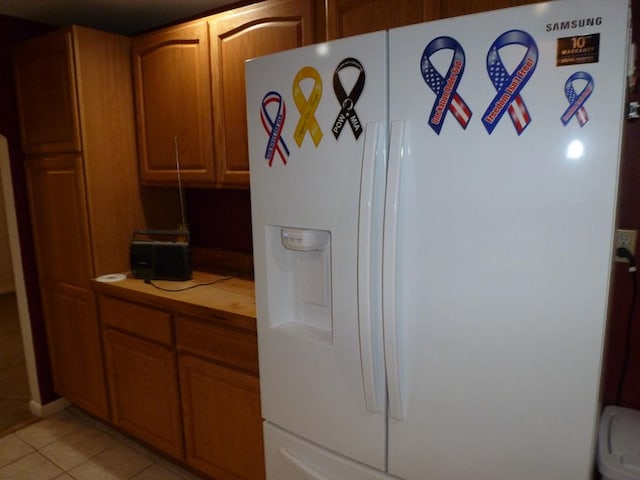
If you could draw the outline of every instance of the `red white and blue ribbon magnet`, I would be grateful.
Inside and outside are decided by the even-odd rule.
[[[342,60],[335,70],[333,76],[333,89],[341,108],[332,128],[332,132],[337,140],[345,124],[349,124],[356,141],[362,133],[362,126],[359,118],[355,110],[355,106],[359,99],[363,91],[365,82],[365,73],[362,65],[356,58],[347,58]],[[339,76],[339,72],[349,67],[356,68],[359,72],[356,81],[351,91],[347,94]]]
[[[457,90],[463,74],[465,65],[465,53],[461,46],[454,38],[443,36],[431,41],[426,47],[422,55],[420,65],[421,73],[425,82],[436,96],[429,118],[429,125],[439,136],[448,110],[451,112],[464,130],[466,128],[472,115],[471,111],[462,98],[458,95]],[[449,68],[444,77],[438,71],[430,61],[430,56],[441,50],[452,50],[453,54]]]
[[[585,72],[580,71],[571,75],[565,83],[565,93],[566,97],[569,102],[569,106],[565,111],[561,117],[562,124],[566,126],[571,120],[575,116],[581,128],[590,120],[584,105],[593,92],[594,88],[594,82],[592,76]],[[582,80],[586,82],[580,93],[576,93],[573,82],[577,80]]]
[[[506,111],[508,110],[518,135],[521,134],[531,121],[529,112],[521,96],[521,92],[534,73],[538,60],[538,48],[533,38],[526,32],[519,30],[512,30],[504,33],[498,37],[489,49],[486,64],[489,77],[497,92],[483,116],[482,122],[490,135]],[[522,59],[511,74],[507,71],[500,56],[500,49],[509,45],[521,45],[527,49]]]
[[[264,157],[268,162],[268,164],[271,168],[275,153],[277,153],[285,166],[290,152],[282,136],[282,131],[286,116],[286,106],[280,94],[274,91],[271,91],[263,96],[261,107],[260,114],[262,124],[269,138],[265,152]],[[274,103],[276,107],[273,117],[269,110],[274,110],[273,107],[267,108]]]

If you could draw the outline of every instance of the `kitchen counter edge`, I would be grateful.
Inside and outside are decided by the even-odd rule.
[[[193,271],[192,279],[185,281],[173,281],[155,280],[146,284],[144,280],[131,278],[129,273],[125,279],[111,282],[105,282],[94,279],[91,283],[92,288],[96,293],[121,299],[168,311],[174,314],[198,317],[252,331],[256,330],[256,316],[254,282],[248,279],[236,277],[231,278],[211,273]]]

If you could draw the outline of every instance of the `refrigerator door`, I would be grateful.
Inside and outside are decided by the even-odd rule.
[[[262,410],[265,419],[297,435],[379,469],[385,469],[386,414],[384,372],[382,353],[380,260],[386,141],[386,32],[380,32],[255,59],[247,63],[247,95],[254,253]]]
[[[389,386],[389,472],[408,480],[512,480],[558,480],[591,478],[615,213],[626,70],[627,0],[564,0],[412,26],[389,32],[391,129],[383,262],[384,268],[384,322]]]

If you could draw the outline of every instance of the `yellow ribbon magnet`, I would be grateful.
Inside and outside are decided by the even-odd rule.
[[[297,108],[300,113],[300,118],[296,126],[294,134],[294,138],[299,148],[304,140],[305,133],[308,131],[316,147],[317,147],[321,140],[323,135],[318,122],[314,115],[322,95],[322,81],[319,72],[312,67],[306,66],[299,71],[294,79],[292,91],[294,100]],[[300,87],[300,83],[307,78],[312,79],[314,82],[310,96],[306,98]]]

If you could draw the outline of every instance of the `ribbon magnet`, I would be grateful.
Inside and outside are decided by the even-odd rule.
[[[264,158],[268,161],[268,164],[271,168],[276,151],[285,165],[290,152],[282,136],[282,131],[286,116],[286,106],[280,94],[274,91],[270,91],[263,97],[261,105],[260,116],[262,124],[269,138],[265,152]],[[277,108],[274,116],[271,115],[268,108],[271,104],[275,104]]]
[[[586,72],[579,71],[571,75],[565,83],[565,94],[570,104],[561,117],[562,124],[566,126],[574,115],[577,119],[581,128],[589,121],[587,112],[583,105],[591,95],[594,89],[594,82],[592,77]],[[583,80],[587,82],[579,94],[574,89],[573,82],[576,80]]]
[[[294,133],[294,138],[298,146],[301,146],[307,131],[308,131],[316,147],[319,145],[323,135],[318,122],[315,116],[315,112],[319,104],[322,94],[322,81],[319,73],[313,67],[304,66],[297,74],[294,80],[292,90],[294,101],[300,114],[300,118],[296,126]],[[306,79],[312,79],[314,82],[308,98],[306,98],[300,86],[301,82]]]
[[[490,79],[496,89],[497,93],[484,114],[482,121],[490,135],[493,131],[507,109],[519,136],[529,124],[531,120],[528,110],[520,94],[522,90],[534,73],[538,59],[538,49],[534,40],[528,33],[518,30],[511,30],[500,35],[491,46],[487,56],[487,71]],[[506,69],[500,57],[499,50],[507,45],[523,45],[527,50],[523,58],[511,74]]]
[[[363,91],[365,82],[365,74],[363,66],[357,59],[351,58],[346,58],[340,62],[333,75],[333,84],[334,92],[338,101],[342,108],[335,121],[332,130],[334,136],[337,140],[341,133],[344,126],[348,123],[356,140],[358,139],[362,132],[362,126],[359,118],[355,110],[355,106]],[[351,92],[347,94],[339,76],[339,72],[350,67],[358,69],[359,73]]]
[[[425,49],[422,55],[420,63],[421,73],[425,82],[436,96],[429,118],[429,126],[439,135],[448,110],[452,113],[462,128],[466,129],[472,115],[471,111],[462,98],[458,95],[457,90],[465,68],[465,54],[460,44],[454,38],[443,36],[432,40]],[[452,50],[453,56],[447,72],[444,77],[440,74],[430,61],[431,56],[441,50]]]

